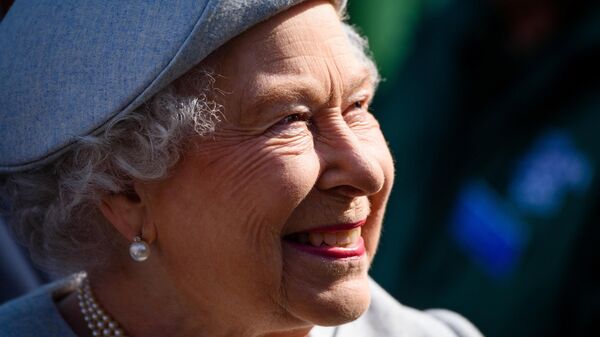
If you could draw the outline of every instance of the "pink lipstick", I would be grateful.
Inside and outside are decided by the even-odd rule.
[[[315,255],[321,256],[321,257],[338,259],[362,256],[366,251],[363,238],[359,237],[357,245],[350,247],[342,247],[328,246],[324,245],[317,247],[306,244],[299,243],[291,241],[286,241],[286,243],[301,251]]]
[[[365,254],[364,240],[361,236],[361,226],[365,224],[365,219],[358,222],[325,226],[289,235],[284,238],[285,243],[303,252],[327,258],[340,259],[361,256]]]

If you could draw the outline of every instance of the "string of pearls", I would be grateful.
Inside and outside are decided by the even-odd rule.
[[[85,277],[81,280],[81,284],[77,291],[77,294],[80,310],[93,336],[126,336],[123,330],[115,320],[111,317],[106,312],[98,303],[93,294],[87,277]]]

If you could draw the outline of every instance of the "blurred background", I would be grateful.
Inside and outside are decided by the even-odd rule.
[[[473,321],[486,336],[592,336],[600,319],[600,197],[600,7],[597,1],[538,0],[350,0],[350,19],[367,37],[384,79],[372,107],[385,132],[396,161],[396,185],[389,204],[380,249],[370,274],[402,303],[422,309],[441,307],[455,310]],[[0,303],[33,288],[48,278],[29,266],[23,251],[9,239],[5,228],[0,223]],[[0,10],[5,13],[12,1],[0,1]]]
[[[598,177],[600,154],[600,7],[598,1],[536,0],[381,0],[348,2],[351,21],[368,37],[372,51],[384,79],[372,107],[381,124],[396,159],[396,182],[388,209],[380,248],[371,275],[402,303],[422,309],[440,307],[452,309],[469,318],[489,337],[512,336],[592,336],[600,319],[600,183]]]

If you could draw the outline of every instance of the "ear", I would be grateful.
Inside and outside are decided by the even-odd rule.
[[[154,228],[152,228],[152,224],[148,221],[147,210],[143,200],[135,192],[123,193],[107,195],[102,198],[99,207],[104,216],[127,240],[132,241],[135,236],[141,235],[146,242],[154,241]]]

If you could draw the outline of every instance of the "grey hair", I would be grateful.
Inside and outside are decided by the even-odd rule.
[[[98,206],[103,196],[120,193],[131,193],[134,179],[142,181],[155,181],[165,178],[177,161],[188,140],[198,136],[208,136],[222,118],[222,107],[213,100],[216,91],[212,73],[197,67],[163,90],[133,112],[117,117],[107,125],[102,133],[78,138],[66,153],[52,163],[42,168],[8,175],[2,181],[2,196],[7,207],[8,220],[17,239],[28,248],[35,263],[45,270],[57,276],[68,274],[108,263],[116,250],[122,252],[125,241],[108,222],[100,212]],[[356,56],[366,64],[376,85],[379,79],[377,69],[368,52],[367,42],[349,24],[344,24],[347,35],[356,52]],[[176,88],[182,84],[193,88],[194,96],[181,95]]]
[[[119,117],[110,122],[100,135],[80,137],[69,151],[44,168],[8,176],[4,183],[3,190],[9,206],[9,222],[17,239],[29,248],[33,261],[48,272],[57,275],[68,274],[108,262],[111,250],[124,244],[123,240],[99,211],[98,205],[102,196],[109,194],[132,193],[133,180],[152,181],[164,178],[178,160],[181,149],[190,136],[210,134],[221,117],[221,106],[209,98],[213,90],[214,77],[207,71],[196,69],[184,77],[194,80],[185,82],[196,86],[194,96],[182,96],[177,93],[173,83],[133,112]]]

